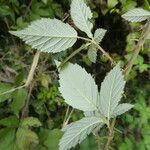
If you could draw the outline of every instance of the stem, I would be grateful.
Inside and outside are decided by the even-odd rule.
[[[30,85],[30,86],[28,95],[27,100],[24,107],[22,111],[21,117],[22,119],[28,116],[29,110],[29,104],[30,98],[33,88],[33,84]]]
[[[69,121],[74,110],[75,109],[72,109],[68,116],[67,118],[66,116],[66,119],[64,123],[63,122],[63,127],[68,124]]]
[[[63,123],[63,128],[66,124],[67,117],[69,113],[69,110],[70,106],[68,105],[65,115]]]
[[[143,29],[140,39],[139,39],[137,44],[133,50],[133,53],[129,61],[126,66],[125,70],[124,71],[125,76],[127,77],[127,76],[130,72],[134,64],[134,62],[137,57],[139,53],[141,48],[143,45],[145,41],[145,39],[147,36],[150,29],[150,18],[149,18]],[[104,150],[108,150],[110,143],[113,138],[113,133],[116,120],[117,119],[113,119],[111,126],[109,129],[108,139],[107,139]]]
[[[17,87],[7,91],[0,94],[0,96],[3,95],[13,92],[20,89],[25,87],[25,85],[24,85]]]
[[[26,88],[24,87],[28,88],[31,83],[32,82],[35,70],[38,63],[39,58],[40,54],[40,52],[37,52],[34,57],[33,60],[30,71],[25,84],[21,86],[17,87],[7,91],[0,94],[0,96],[3,95],[10,93],[22,88]]]
[[[78,36],[78,39],[81,39],[89,42],[94,44],[106,57],[110,60],[112,65],[115,65],[116,63],[110,55],[98,44],[96,43],[94,39],[91,39]]]
[[[98,150],[101,150],[100,145],[100,138],[98,132],[96,132],[95,136],[96,134],[96,138],[98,146]]]
[[[115,65],[116,63],[110,55],[99,45],[94,41],[93,44],[95,44],[100,51],[110,60],[112,65]]]
[[[104,148],[104,150],[108,150],[110,144],[113,138],[114,134],[114,128],[116,120],[117,119],[113,119],[112,124],[111,122],[111,126],[108,126],[109,130],[108,138],[107,138]]]
[[[138,55],[140,51],[140,50],[144,43],[150,29],[150,18],[149,18],[143,29],[143,31],[140,38],[139,39],[137,44],[133,50],[132,56],[131,57],[125,68],[125,71],[124,72],[126,77],[127,77],[131,70]]]
[[[40,52],[36,52],[36,53],[33,59],[33,64],[32,62],[31,68],[29,74],[27,78],[27,80],[25,84],[25,87],[28,87],[30,84],[32,82],[35,71],[36,68],[39,60]]]
[[[82,50],[88,47],[91,43],[88,43],[83,45],[72,53],[66,58],[65,59],[58,67],[59,68],[60,68],[73,57]]]

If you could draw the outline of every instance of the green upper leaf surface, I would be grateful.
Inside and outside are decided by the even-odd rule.
[[[42,18],[42,19],[32,22],[31,25],[24,29],[20,31],[10,31],[10,33],[20,38],[28,44],[32,46],[32,48],[45,52],[51,52],[55,53],[58,52],[63,51],[69,48],[76,42],[77,38],[77,32],[68,24],[66,24],[56,19],[50,19]]]
[[[89,7],[85,4],[83,0],[72,0],[71,9],[71,16],[73,20],[75,25],[82,31],[86,33],[88,36],[88,37],[92,38],[93,36],[91,32],[92,27],[93,29],[93,24],[89,21],[92,17],[92,13]]]
[[[149,18],[150,16],[150,12],[145,10],[141,8],[136,8],[132,10],[131,10],[126,13],[122,15],[123,18],[129,21],[134,22],[140,22],[145,20]]]
[[[22,88],[23,89],[15,90],[17,91],[13,92],[12,96],[13,98],[13,102],[11,104],[11,108],[14,113],[18,115],[20,110],[22,109],[25,104],[26,98],[27,100],[27,94],[28,96],[27,90]]]
[[[60,75],[59,73],[60,81],[59,79],[60,87],[59,89],[62,94],[63,98],[64,98],[66,103],[67,103],[73,107],[84,111],[93,111],[97,109],[96,104],[98,93],[97,85],[96,85],[94,80],[91,75],[86,72],[83,68],[76,64],[74,64],[68,63],[65,67],[60,70]]]
[[[10,116],[6,118],[0,120],[0,125],[7,127],[12,127],[10,128],[14,127],[17,127],[19,124],[19,119],[15,116]]]
[[[87,117],[82,119],[78,121],[77,121],[70,126],[64,134],[61,140],[60,141],[59,146],[59,150],[67,150],[71,148],[76,146],[77,144],[82,142],[87,136],[88,135],[98,126],[101,124],[103,124],[102,120],[96,117]]]
[[[21,126],[24,127],[37,127],[41,126],[41,123],[37,118],[33,117],[28,117],[24,119],[21,121]]]
[[[124,77],[122,74],[121,69],[118,63],[108,74],[105,78],[101,85],[100,95],[99,102],[99,107],[102,114],[109,119],[110,119],[111,116],[114,110],[118,104],[118,103],[121,99],[123,92],[125,84]]]

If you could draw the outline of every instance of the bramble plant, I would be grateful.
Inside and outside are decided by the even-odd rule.
[[[90,9],[83,0],[72,0],[71,7],[71,16],[76,27],[85,33],[86,33],[87,37],[78,36],[77,31],[72,27],[68,24],[61,21],[57,19],[51,19],[43,18],[39,20],[33,22],[26,28],[20,31],[10,31],[10,33],[20,38],[35,49],[36,49],[42,52],[49,52],[54,53],[61,52],[73,46],[78,39],[81,39],[87,42],[74,52],[61,63],[56,62],[59,72],[59,79],[60,87],[59,89],[66,103],[76,109],[78,109],[84,112],[85,117],[78,121],[72,123],[68,125],[64,126],[63,131],[65,132],[59,143],[59,150],[66,150],[76,146],[77,144],[82,142],[86,138],[88,134],[93,133],[97,138],[100,129],[105,125],[107,126],[109,134],[107,140],[105,145],[104,143],[104,149],[107,150],[113,137],[113,130],[115,123],[115,118],[119,115],[124,113],[133,107],[133,105],[126,103],[120,104],[121,98],[124,91],[125,81],[123,73],[119,63],[116,63],[113,59],[99,44],[102,40],[105,35],[106,31],[105,29],[97,28],[93,35],[92,31],[93,25],[90,20],[92,19],[92,13]],[[116,66],[106,75],[104,80],[101,85],[100,92],[99,92],[94,80],[91,75],[86,72],[83,68],[76,64],[66,63],[71,58],[83,49],[88,49],[88,56],[91,62],[96,62],[97,50],[99,50],[110,60],[111,64]],[[133,51],[133,55],[127,64],[124,70],[125,77],[129,73],[132,68],[133,64],[139,53],[141,47],[144,43],[145,39],[149,37],[148,32],[149,34],[150,18],[150,12],[146,11],[141,8],[136,8],[121,16],[125,19],[132,22],[142,22],[140,21],[148,20],[143,30],[142,36],[139,40],[137,45]],[[20,88],[28,86],[32,80],[35,69],[38,62],[39,57],[39,53],[37,53],[33,62],[30,73],[26,82],[25,85],[20,87]]]

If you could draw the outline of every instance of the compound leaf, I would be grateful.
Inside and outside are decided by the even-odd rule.
[[[145,10],[141,8],[136,8],[132,10],[131,10],[126,13],[122,15],[123,18],[129,21],[134,22],[140,22],[145,20],[149,18],[150,16],[150,12]]]
[[[74,64],[68,63],[65,67],[60,70],[60,75],[59,73],[60,81],[59,79],[60,87],[59,89],[66,103],[77,109],[85,111],[93,111],[97,109],[96,104],[98,93],[97,85],[96,85],[94,80],[91,75],[86,72],[83,68],[76,64]]]
[[[59,150],[66,150],[76,146],[77,144],[82,142],[87,136],[88,135],[98,126],[103,123],[101,119],[96,117],[87,117],[85,118],[84,118],[80,120],[75,122],[67,129],[62,138],[60,141],[59,146]]]
[[[92,38],[93,36],[91,32],[92,27],[93,29],[93,25],[89,20],[92,18],[92,14],[90,8],[88,7],[87,6],[84,2],[83,0],[73,0],[71,6],[71,16],[73,20],[75,25],[82,31],[86,33],[88,36],[88,37]]]
[[[52,52],[54,53],[66,50],[67,49],[73,45],[76,42],[77,38],[77,32],[68,24],[66,24],[56,19],[50,19],[42,18],[42,19],[32,22],[31,25],[24,29],[20,31],[10,31],[10,33],[20,38],[28,44],[32,46],[32,48],[45,52]]]
[[[110,119],[111,115],[118,104],[118,103],[121,99],[123,92],[125,84],[124,77],[122,74],[121,69],[118,63],[108,74],[105,78],[101,85],[100,95],[99,102],[99,106],[102,114],[109,119]]]
[[[122,103],[124,104],[119,104],[115,109],[112,115],[112,117],[115,117],[124,113],[134,107],[133,105],[126,103]]]

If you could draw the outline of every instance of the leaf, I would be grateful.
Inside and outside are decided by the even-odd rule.
[[[85,111],[93,111],[97,109],[96,104],[98,93],[97,85],[96,85],[94,80],[91,75],[86,72],[83,68],[76,64],[74,64],[68,63],[64,68],[60,70],[60,75],[59,73],[60,81],[59,79],[60,87],[59,89],[66,103],[77,109]]]
[[[0,120],[0,125],[12,128],[13,127],[17,127],[19,123],[19,121],[17,117],[15,116],[10,116],[6,118]]]
[[[99,107],[101,111],[101,112],[104,116],[108,118],[108,120],[109,120],[114,111],[114,110],[118,104],[118,103],[121,99],[123,92],[125,84],[124,77],[122,74],[119,64],[117,64],[108,74],[105,78],[101,85],[100,95],[99,102]]]
[[[124,113],[134,107],[135,106],[127,103],[122,103],[124,104],[119,104],[115,109],[112,115],[112,117],[115,117]]]
[[[92,14],[90,8],[88,7],[87,6],[84,2],[83,0],[72,0],[71,7],[71,16],[73,20],[75,25],[82,31],[86,33],[88,36],[88,37],[92,38],[93,36],[91,32],[92,27],[93,29],[93,24],[89,21],[92,17]]]
[[[27,96],[27,90],[25,89],[20,89],[16,91],[12,94],[13,100],[13,102],[11,104],[11,108],[13,112],[17,115],[18,115],[20,110],[22,109],[25,104],[25,103]]]
[[[20,31],[10,31],[10,33],[20,38],[28,44],[32,46],[32,48],[45,52],[51,52],[55,53],[58,52],[63,51],[69,48],[76,42],[77,38],[77,32],[68,24],[66,24],[56,19],[50,19],[42,18],[42,19],[32,22],[31,25],[24,29]]]
[[[17,131],[16,135],[17,141],[17,143],[20,149],[23,150],[29,150],[32,143],[33,144],[38,144],[39,140],[38,142],[38,137],[35,132],[32,131],[28,129],[24,128],[19,128]]]
[[[58,146],[60,138],[62,137],[62,133],[59,129],[55,129],[53,130],[49,131],[51,130],[48,131],[46,141],[45,139],[44,144],[47,148],[48,146],[48,149],[53,150],[58,150],[59,146]]]
[[[23,121],[22,119],[21,126],[24,127],[37,127],[41,126],[41,122],[36,118],[34,117],[29,117],[25,118]]]
[[[150,16],[150,12],[145,10],[141,8],[136,8],[132,10],[131,10],[126,13],[122,15],[123,18],[129,21],[134,22],[140,22],[145,20],[149,18]]]
[[[99,44],[102,40],[105,35],[107,30],[100,28],[96,30],[94,34],[94,38],[97,43]]]
[[[96,61],[97,54],[97,50],[95,46],[93,45],[91,45],[88,50],[88,57],[91,62],[95,63]]]
[[[112,8],[118,4],[118,0],[108,0],[107,4],[108,2],[108,8]]]
[[[66,150],[76,146],[77,144],[82,142],[87,136],[88,135],[99,125],[102,123],[102,120],[96,117],[88,117],[84,118],[78,121],[74,122],[72,126],[69,128],[68,129],[64,134],[61,140],[60,141],[59,146],[59,150]]]
[[[16,140],[15,131],[16,133],[15,129],[11,128],[2,128],[4,129],[0,129],[0,150],[19,150],[19,149],[16,143]]]
[[[8,99],[12,98],[12,97],[11,93],[9,93],[1,95],[3,93],[12,89],[12,85],[5,83],[0,83],[0,102],[3,102]]]

